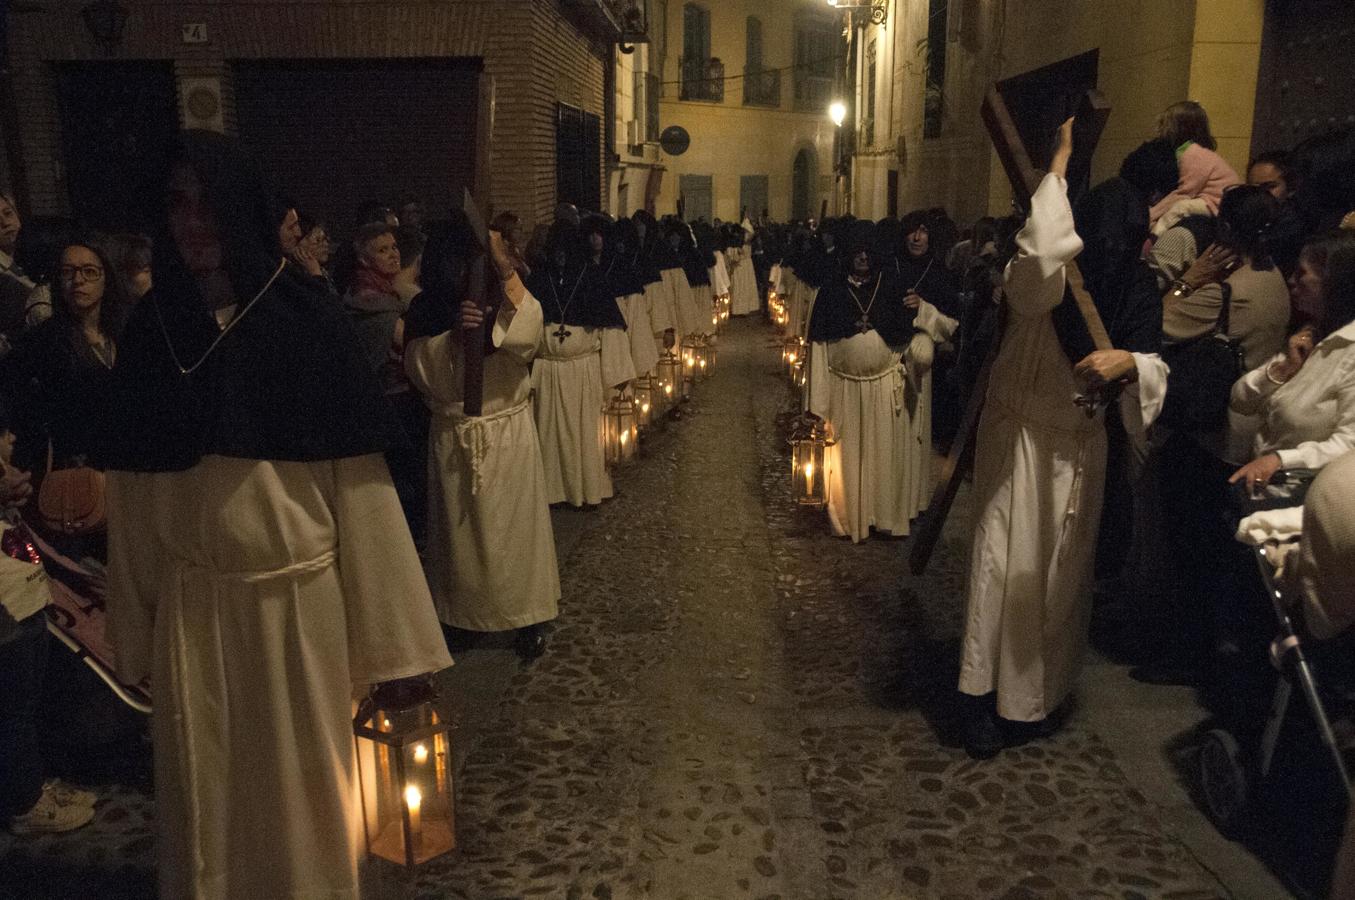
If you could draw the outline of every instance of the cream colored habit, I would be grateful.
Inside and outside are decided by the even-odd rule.
[[[441,620],[448,625],[474,631],[504,631],[552,620],[558,615],[559,577],[538,439],[531,409],[529,364],[535,355],[542,325],[542,308],[515,276],[505,283],[505,293],[519,306],[503,303],[493,325],[493,338],[497,351],[485,358],[482,417],[468,420],[463,414],[461,348],[448,334],[411,341],[404,354],[407,373],[434,413],[430,430],[429,545],[431,586]]]
[[[313,463],[259,461],[209,456],[188,471],[167,473],[108,472],[110,624],[122,676],[134,681],[150,674],[156,707],[153,719],[160,896],[209,900],[333,900],[356,897],[361,824],[354,765],[351,700],[355,686],[438,670],[451,665],[411,538],[383,458],[372,456]]]
[[[978,435],[974,487],[977,515],[970,566],[968,606],[959,689],[977,697],[996,690],[998,715],[1011,720],[1036,721],[1053,712],[1072,690],[1084,655],[1091,605],[1092,567],[1104,489],[1106,438],[1102,417],[1089,418],[1073,400],[1081,388],[1057,338],[1050,313],[1064,296],[1064,265],[1079,253],[1083,243],[1075,232],[1064,179],[1047,174],[1033,198],[1030,217],[1017,238],[1018,252],[1005,272],[1005,288],[1010,315],[995,364]],[[1121,403],[1127,429],[1135,436],[1157,416],[1165,390],[1166,367],[1158,357],[1134,354],[1140,381],[1125,390]]]

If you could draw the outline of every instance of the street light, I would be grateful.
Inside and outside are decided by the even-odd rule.
[[[842,101],[838,100],[831,103],[828,112],[831,119],[836,126],[841,127],[846,118],[847,110],[846,104]]]
[[[860,12],[863,22],[868,19],[871,23],[878,25],[884,24],[887,18],[888,6],[888,0],[854,0],[854,2],[844,2],[844,0],[826,0],[827,4],[835,9],[848,12],[854,16]]]

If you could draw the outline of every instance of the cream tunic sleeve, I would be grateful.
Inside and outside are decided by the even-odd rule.
[[[1032,198],[1030,215],[1017,237],[1017,254],[1008,264],[1004,278],[1008,304],[1013,314],[1020,316],[1037,316],[1049,313],[1062,301],[1065,283],[1064,266],[1082,250],[1083,244],[1075,231],[1072,211],[1067,195],[1067,182],[1060,176],[1051,172],[1044,177]]]

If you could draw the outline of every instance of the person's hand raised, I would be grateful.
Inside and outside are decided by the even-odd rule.
[[[460,308],[461,327],[465,331],[471,331],[483,326],[485,321],[485,310],[471,299],[462,300]]]
[[[1313,351],[1315,344],[1315,333],[1311,326],[1305,326],[1289,338],[1284,359],[1271,364],[1268,375],[1281,382],[1286,382],[1293,378],[1302,368]]]
[[[1073,152],[1073,128],[1076,117],[1069,117],[1059,128],[1057,140],[1050,167],[1050,172],[1066,179],[1068,166]]]
[[[1240,261],[1236,253],[1219,244],[1211,244],[1204,252],[1199,255],[1183,275],[1181,280],[1193,290],[1210,283],[1221,283],[1235,270]]]

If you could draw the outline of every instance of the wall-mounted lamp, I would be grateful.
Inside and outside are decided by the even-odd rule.
[[[121,43],[129,12],[118,0],[95,0],[80,10],[81,17],[94,42],[110,57]]]
[[[849,12],[853,17],[860,13],[863,18],[868,16],[871,23],[878,25],[884,24],[887,18],[888,8],[888,0],[853,0],[849,2],[845,0],[826,0],[827,4],[835,9]]]
[[[828,112],[830,118],[836,127],[841,127],[846,118],[847,112],[846,104],[842,101],[838,100],[832,102],[829,107]]]

